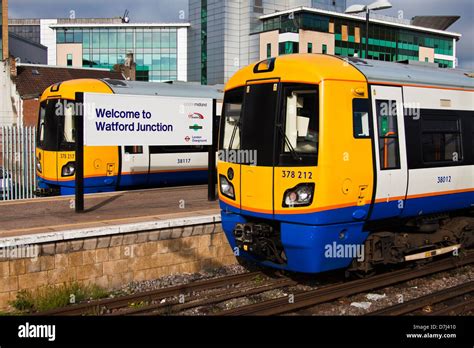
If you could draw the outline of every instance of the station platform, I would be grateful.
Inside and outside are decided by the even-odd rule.
[[[35,236],[80,231],[93,231],[97,234],[107,234],[106,230],[112,226],[122,226],[121,232],[124,232],[123,226],[135,226],[134,229],[159,228],[159,222],[165,222],[169,225],[175,220],[183,221],[189,219],[199,223],[200,217],[204,224],[210,219],[217,223],[219,210],[217,201],[211,202],[207,200],[207,185],[176,187],[94,194],[85,195],[85,212],[79,214],[74,211],[74,196],[52,197],[21,201],[0,202],[0,239],[4,241],[27,237],[29,235]]]
[[[0,202],[0,286],[0,310],[8,308],[19,291],[39,289],[47,285],[59,286],[71,282],[82,282],[86,284],[95,284],[106,290],[119,289],[125,284],[156,279],[173,274],[193,273],[237,263],[222,229],[218,201],[208,202],[207,185],[196,186],[176,187],[85,195],[85,212],[79,214],[74,211],[74,197],[54,197],[20,201]]]

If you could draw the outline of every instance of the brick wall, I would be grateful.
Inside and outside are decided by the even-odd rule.
[[[152,280],[170,274],[201,271],[235,263],[236,261],[219,224],[207,224],[144,232],[58,242],[38,245],[39,254],[37,258],[19,258],[0,259],[0,309],[8,308],[8,302],[14,300],[18,291],[24,289],[34,289],[47,285],[57,285],[73,281],[86,284],[96,284],[108,290],[116,289],[132,281]],[[6,256],[4,252],[1,256]]]
[[[25,99],[27,100],[23,100],[23,122],[24,126],[37,126],[39,111],[39,104],[40,106],[39,100],[35,99]]]

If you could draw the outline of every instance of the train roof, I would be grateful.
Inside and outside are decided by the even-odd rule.
[[[112,79],[102,79],[112,90],[116,94],[145,95],[162,96],[183,97],[206,98],[210,98],[219,100],[223,99],[223,85],[215,85],[209,86],[186,82],[151,82],[114,80]]]
[[[385,82],[404,85],[421,85],[469,89],[474,89],[474,79],[472,74],[465,70],[459,69],[440,68],[435,64],[415,61],[397,62],[389,62],[363,59],[351,57],[352,58],[345,58],[348,62],[356,68],[367,78],[368,82],[377,82],[381,83]]]
[[[416,61],[396,62],[391,62],[363,59],[354,57],[346,58],[334,55],[320,54],[300,54],[283,55],[252,64],[240,70],[230,78],[226,85],[226,90],[232,89],[246,85],[249,80],[278,79],[282,82],[291,82],[300,81],[301,83],[318,84],[326,80],[354,81],[402,86],[425,86],[429,87],[466,90],[474,90],[474,80],[472,72],[460,69],[441,68],[436,64]]]

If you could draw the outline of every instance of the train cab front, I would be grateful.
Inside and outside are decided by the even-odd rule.
[[[83,103],[76,100],[76,92],[112,93],[110,89],[104,82],[93,79],[78,79],[55,84],[47,88],[41,96],[36,139],[36,152],[37,196],[62,195],[73,195],[75,190],[76,155],[75,157],[76,138],[75,119],[83,115]],[[117,147],[84,147],[85,193],[111,191],[115,189],[118,164],[118,152]],[[110,166],[113,170],[109,171]]]
[[[37,196],[47,196],[60,194],[65,183],[73,180],[75,172],[75,154],[74,150],[75,146],[73,116],[77,104],[71,101],[58,98],[51,98],[41,101],[38,122],[36,142],[36,170],[38,186],[36,193]]]
[[[331,200],[338,199],[338,195],[330,193],[331,181],[340,175],[334,172],[334,178],[328,177],[329,171],[322,170],[321,162],[326,160],[324,152],[325,146],[322,131],[322,99],[324,92],[320,84],[321,78],[313,73],[315,69],[305,71],[304,67],[289,58],[279,57],[243,69],[232,78],[226,87],[220,133],[218,172],[219,194],[223,229],[235,255],[252,260],[262,265],[286,270],[309,273],[317,273],[332,269],[345,267],[351,262],[352,258],[335,258],[329,261],[325,256],[326,246],[335,241],[343,243],[362,243],[366,236],[362,231],[362,223],[352,223],[352,216],[346,221],[339,212],[321,213],[321,206],[330,205]]]

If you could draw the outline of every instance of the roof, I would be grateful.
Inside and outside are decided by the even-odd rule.
[[[412,18],[411,24],[416,26],[425,27],[434,29],[439,30],[445,30],[453,24],[460,19],[460,16],[416,16]]]
[[[296,81],[303,84],[318,84],[328,80],[351,81],[355,82],[366,83],[367,80],[362,73],[344,60],[332,55],[316,54],[285,54],[269,60],[270,64],[264,64],[269,61],[264,61],[244,67],[232,76],[228,81],[226,85],[226,90],[228,90],[247,85],[249,81],[255,81],[266,80],[274,82],[278,80],[283,83],[293,83]]]
[[[71,24],[80,23],[122,23],[122,19],[119,17],[114,17],[110,18],[77,18],[73,19],[69,18],[9,18],[8,21],[9,25],[20,25],[18,26],[27,25],[40,25],[42,21],[54,21],[58,23],[67,23]]]
[[[356,21],[365,22],[365,17],[337,12],[313,8],[310,8],[302,6],[283,11],[275,12],[270,14],[264,15],[259,17],[260,20],[263,20],[279,16],[296,12],[307,12],[314,13],[322,15],[327,15],[335,17],[351,19]],[[448,36],[459,38],[462,36],[460,33],[451,32],[424,27],[411,24],[411,25],[404,24],[390,21],[382,20],[374,18],[370,18],[369,22],[390,26],[425,32],[438,34]]]
[[[60,28],[107,28],[112,27],[129,28],[133,28],[164,27],[190,27],[190,23],[186,22],[180,22],[176,23],[76,23],[72,24],[68,23],[63,23],[53,24],[49,27],[55,29]]]
[[[110,78],[118,80],[122,80],[124,79],[122,74],[118,72],[93,69],[72,68],[62,67],[53,67],[49,66],[28,64],[27,65],[17,64],[17,75],[15,79],[17,90],[22,99],[26,99],[37,98],[43,93],[45,89],[54,84],[60,82],[73,79],[88,78],[95,78],[99,79]]]
[[[440,68],[436,65],[422,62],[388,62],[355,58],[351,58],[322,54],[287,54],[271,59],[271,63],[263,66],[261,70],[257,67],[265,61],[250,65],[240,70],[230,78],[226,86],[226,90],[228,90],[247,85],[248,81],[262,80],[288,82],[294,83],[296,81],[306,84],[319,84],[325,81],[346,81],[370,83],[380,83],[390,85],[432,86],[439,88],[461,89],[474,90],[474,78],[468,76],[470,72],[459,69]]]
[[[469,72],[461,69],[452,69],[440,68],[435,65],[424,64],[419,62],[408,61],[407,63],[399,62],[389,62],[363,59],[350,57],[346,59],[363,74],[364,74],[369,82],[387,82],[403,84],[412,84],[433,86],[457,88],[470,89],[474,89],[474,79],[468,76]]]
[[[116,94],[143,95],[156,95],[163,96],[186,97],[223,99],[223,85],[219,85],[209,86],[192,83],[178,82],[169,83],[157,82],[123,81],[108,79],[101,80],[106,83],[113,91]]]

